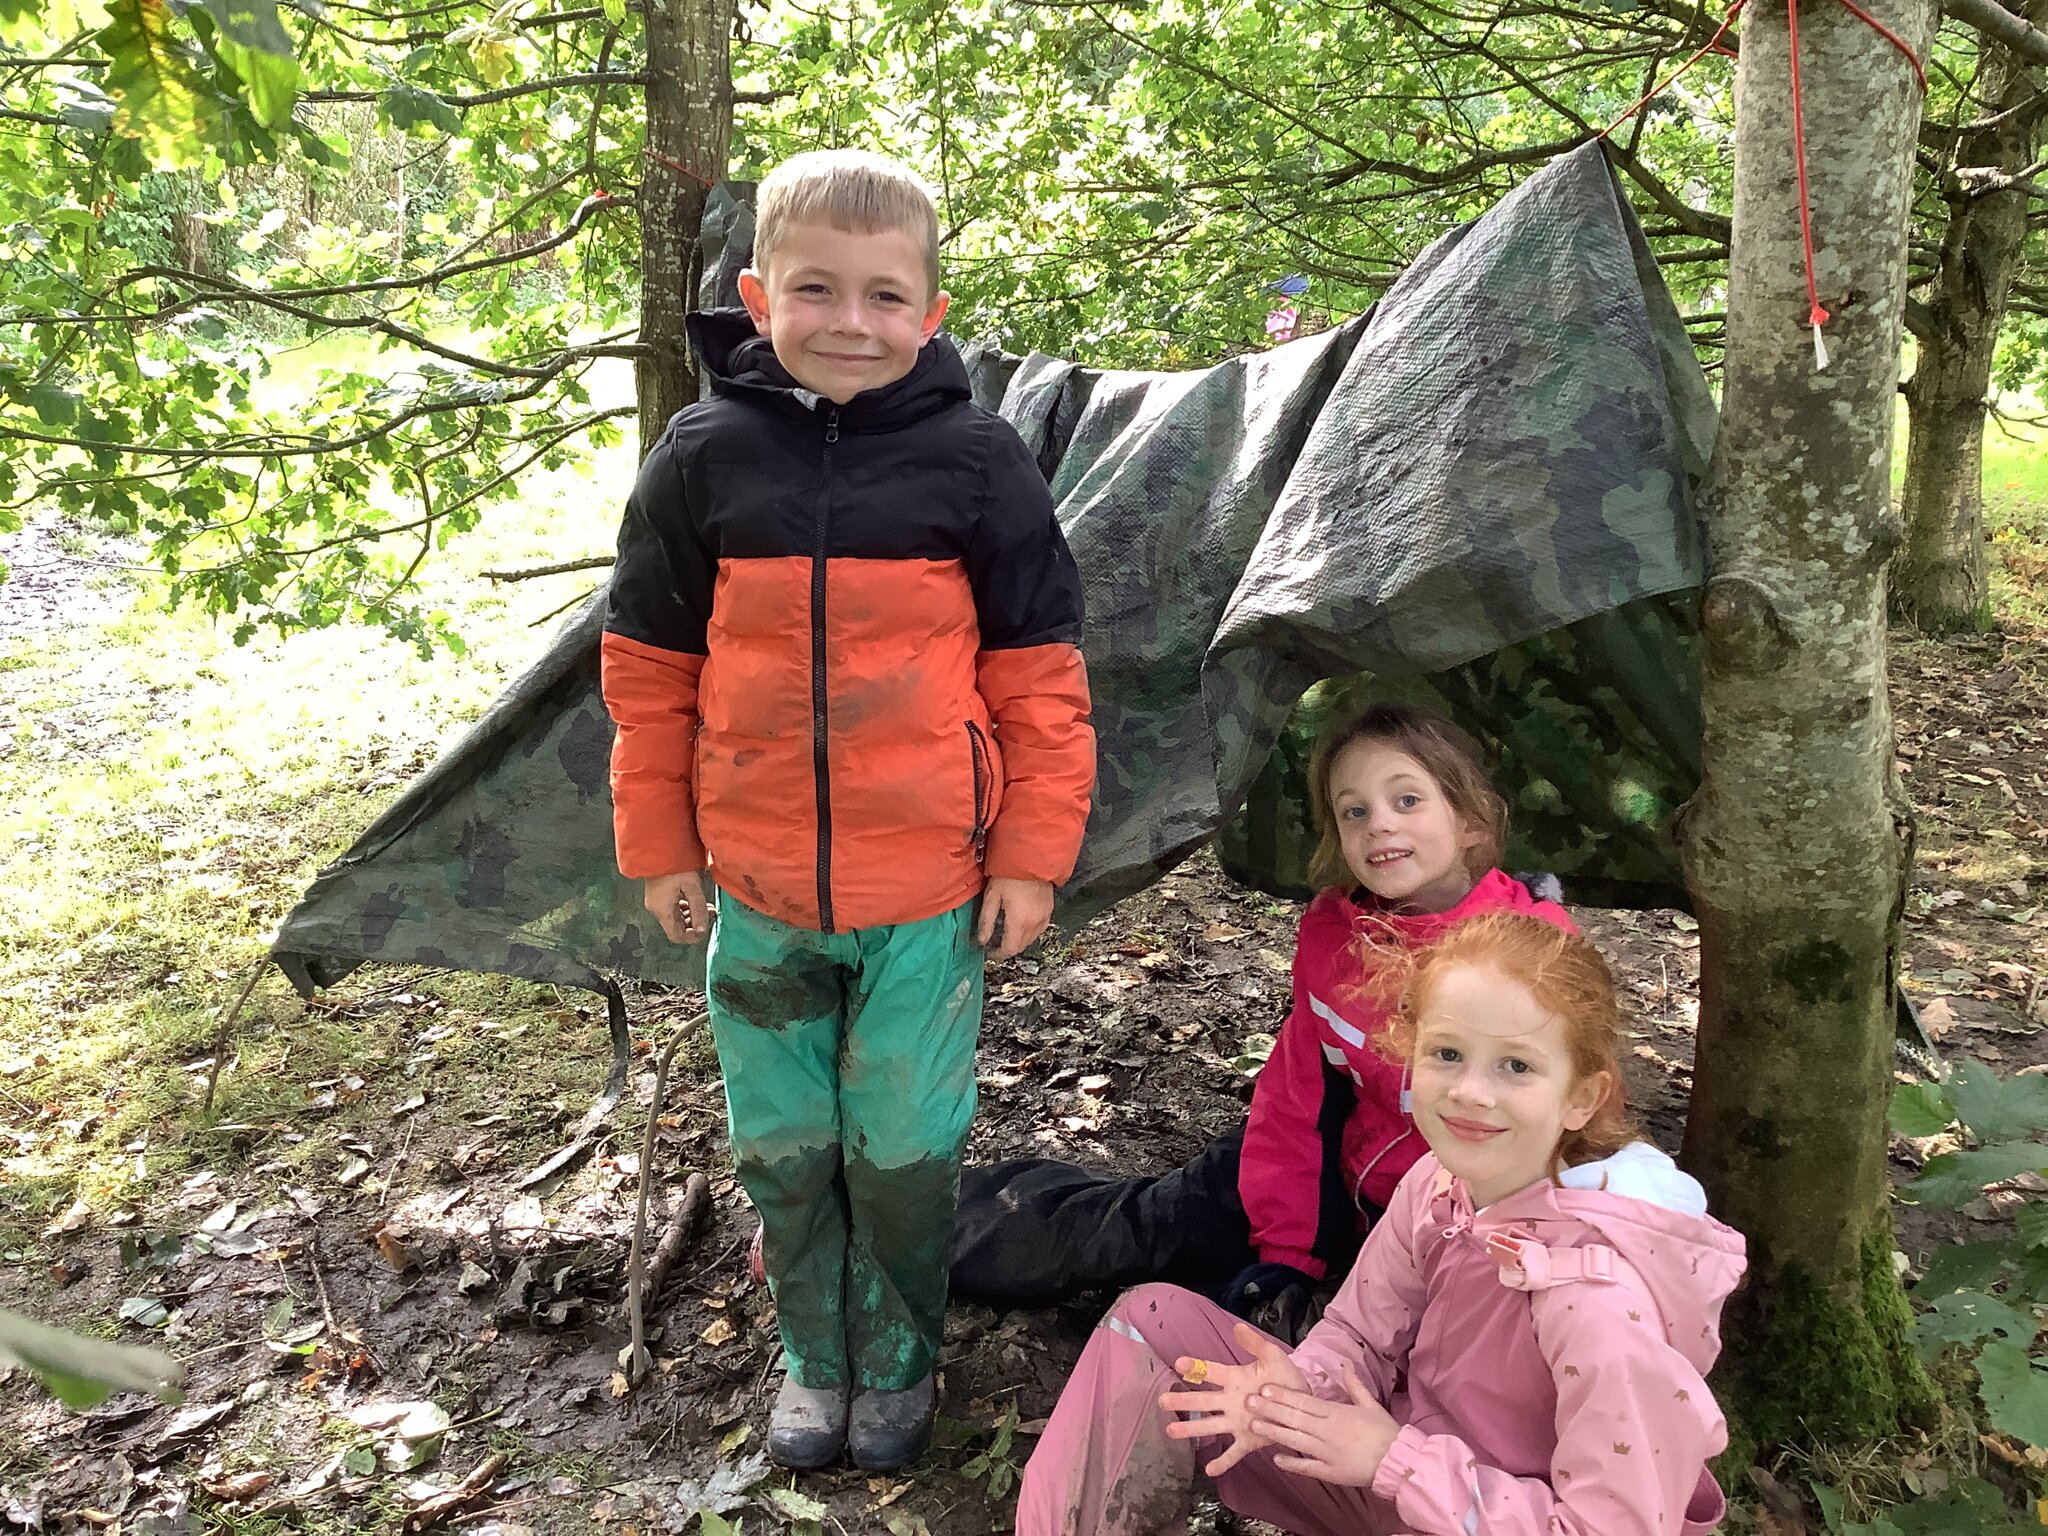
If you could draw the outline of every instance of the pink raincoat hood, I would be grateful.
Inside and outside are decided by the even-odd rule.
[[[1664,1151],[1639,1141],[1606,1160],[1565,1170],[1565,1188],[1543,1181],[1473,1215],[1473,1229],[1484,1236],[1505,1228],[1553,1247],[1598,1244],[1612,1249],[1635,1273],[1662,1313],[1667,1341],[1705,1376],[1721,1350],[1718,1324],[1722,1301],[1736,1288],[1747,1265],[1743,1235],[1706,1214],[1703,1191]],[[1461,1185],[1452,1186],[1461,1210],[1470,1210]]]

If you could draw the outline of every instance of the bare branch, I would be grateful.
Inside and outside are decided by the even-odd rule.
[[[506,570],[486,570],[479,574],[494,583],[516,582],[567,573],[607,568],[614,564],[615,556],[605,555],[534,567]]]
[[[452,109],[462,110],[572,87],[647,84],[646,72],[590,72],[532,81],[467,96],[426,93]],[[373,91],[328,90],[303,92],[299,100],[316,103],[353,102],[377,102],[385,93]]]
[[[1945,14],[1974,28],[1985,37],[2004,45],[2015,53],[2035,63],[2048,63],[2048,33],[1993,0],[1943,0],[1942,10]]]

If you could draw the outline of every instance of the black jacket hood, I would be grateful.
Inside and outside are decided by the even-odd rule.
[[[768,339],[760,335],[744,307],[693,312],[687,318],[688,335],[718,394],[779,404],[782,408],[809,417],[819,413],[821,398],[799,384],[778,360]],[[971,400],[972,392],[965,366],[950,338],[941,332],[921,349],[909,374],[880,388],[862,391],[840,408],[842,424],[851,429],[894,430],[951,404]]]

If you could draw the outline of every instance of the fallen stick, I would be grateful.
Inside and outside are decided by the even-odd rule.
[[[703,1173],[695,1172],[690,1175],[648,1266],[644,1296],[645,1301],[651,1305],[658,1297],[709,1205],[709,1181]]]
[[[708,1012],[698,1012],[676,1029],[658,1061],[654,1088],[642,1140],[637,1201],[629,1255],[627,1299],[631,1338],[624,1374],[628,1387],[637,1385],[652,1367],[652,1358],[646,1348],[645,1308],[651,1292],[644,1257],[648,1207],[658,1123],[663,1106],[668,1075],[674,1055],[682,1040],[700,1024],[708,1024]],[[687,1211],[689,1191],[686,1186],[684,1204]]]

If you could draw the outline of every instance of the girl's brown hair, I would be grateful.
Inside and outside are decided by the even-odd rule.
[[[1458,966],[1486,969],[1523,987],[1543,1010],[1561,1020],[1574,1083],[1607,1073],[1607,1091],[1584,1127],[1564,1133],[1551,1161],[1552,1180],[1564,1168],[1608,1157],[1642,1135],[1625,1111],[1620,1060],[1621,1017],[1611,969],[1597,948],[1586,939],[1531,914],[1501,911],[1478,915],[1454,926],[1437,942],[1421,950],[1385,944],[1374,946],[1366,987],[1373,996],[1394,1002],[1388,1026],[1376,1038],[1381,1052],[1403,1064],[1412,1060],[1420,1021],[1437,981]]]
[[[1337,758],[1355,743],[1368,742],[1396,749],[1415,759],[1439,786],[1459,819],[1482,835],[1466,855],[1467,871],[1476,879],[1498,863],[1504,852],[1508,807],[1489,781],[1480,747],[1468,733],[1441,717],[1406,705],[1381,702],[1325,731],[1317,743],[1310,770],[1312,811],[1319,838],[1308,872],[1315,888],[1354,886],[1357,882],[1344,857],[1332,801],[1331,780]]]

